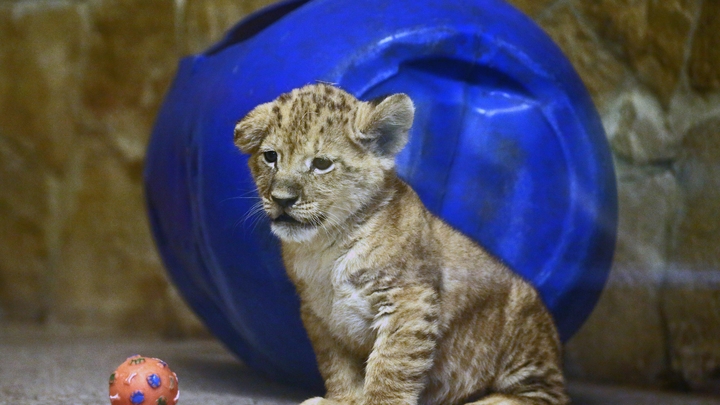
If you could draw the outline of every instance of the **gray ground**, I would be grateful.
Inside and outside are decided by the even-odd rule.
[[[41,405],[91,405],[108,404],[108,379],[111,372],[128,356],[138,354],[160,358],[166,361],[179,377],[181,395],[179,405],[194,405],[297,404],[307,397],[307,393],[265,380],[247,368],[214,340],[178,341],[160,341],[156,339],[133,337],[121,337],[109,338],[102,334],[76,334],[69,331],[52,331],[0,326],[0,404]],[[626,405],[720,405],[720,398],[706,398],[577,383],[572,383],[569,389],[575,404],[584,405],[607,404]]]

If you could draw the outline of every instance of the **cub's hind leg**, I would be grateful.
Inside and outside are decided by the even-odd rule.
[[[304,401],[299,405],[341,405],[341,404],[335,401],[326,399],[321,397],[315,397]]]
[[[550,315],[540,301],[535,291],[521,284],[516,284],[505,307],[504,338],[497,347],[499,354],[497,370],[492,381],[487,388],[489,394],[471,405],[565,405],[569,403],[561,367],[561,346]]]
[[[494,394],[479,401],[466,404],[467,405],[540,405],[561,404],[565,404],[568,402],[550,402],[545,399],[537,398],[532,398],[512,395],[500,394]]]
[[[541,373],[539,369],[521,370],[516,374],[499,379],[494,385],[491,394],[475,402],[471,402],[465,405],[565,405],[569,403],[569,399],[565,393],[563,377],[560,370],[552,367],[546,369]]]

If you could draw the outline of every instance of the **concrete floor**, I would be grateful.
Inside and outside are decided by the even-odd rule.
[[[170,341],[136,337],[109,337],[101,333],[77,333],[59,330],[52,331],[0,326],[0,404],[45,405],[89,405],[108,404],[108,379],[113,370],[130,355],[139,354],[164,359],[179,376],[181,396],[179,404],[188,405],[272,405],[297,404],[308,397],[309,393],[267,381],[247,368],[214,340]],[[720,405],[720,398],[707,398],[572,382],[569,388],[574,404],[583,405]]]

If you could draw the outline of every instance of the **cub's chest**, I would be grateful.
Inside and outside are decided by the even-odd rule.
[[[305,253],[294,256],[292,265],[296,279],[303,285],[300,291],[302,303],[321,319],[328,331],[343,341],[359,347],[364,346],[373,339],[373,332],[371,326],[374,316],[367,290],[354,285],[351,281],[354,270],[361,264],[355,253],[351,252],[339,255],[315,255],[311,253]]]

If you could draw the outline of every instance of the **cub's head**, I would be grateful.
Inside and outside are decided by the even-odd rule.
[[[414,106],[409,96],[398,94],[364,103],[342,90],[326,84],[315,84],[296,89],[250,111],[235,127],[235,144],[242,152],[250,154],[249,165],[265,211],[272,221],[271,230],[283,240],[299,242],[310,240],[321,230],[340,226],[363,207],[372,203],[383,190],[387,173],[393,171],[395,155],[405,146],[414,115]]]

